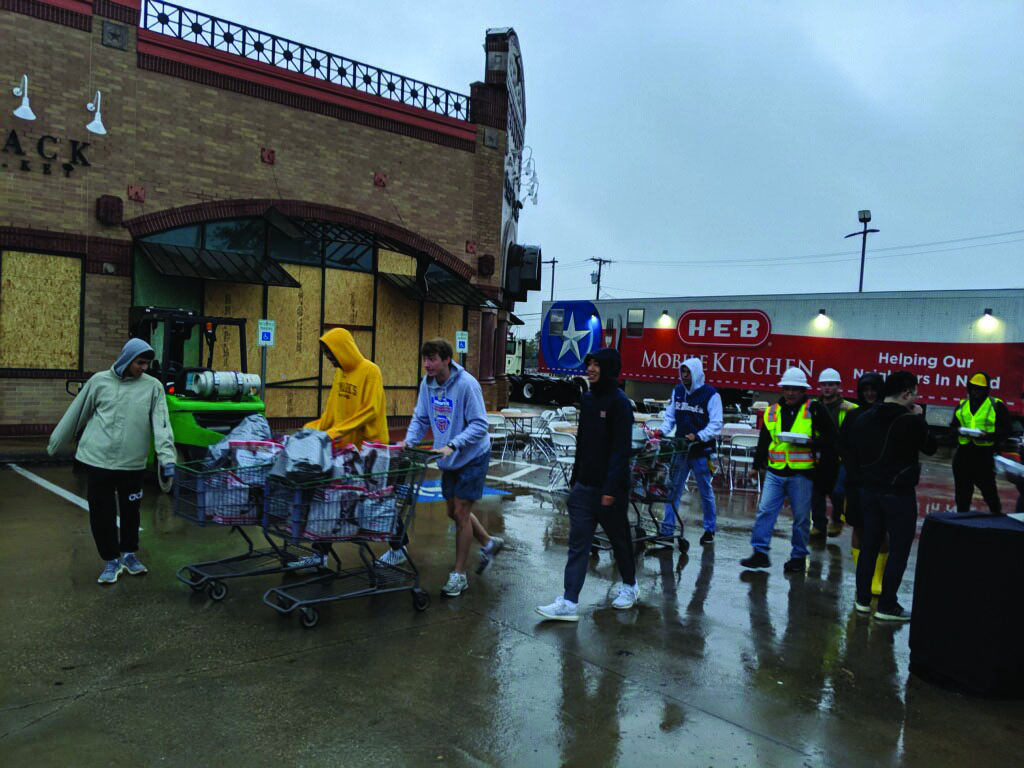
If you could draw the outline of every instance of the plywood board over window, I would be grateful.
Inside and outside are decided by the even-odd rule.
[[[420,303],[407,299],[385,279],[378,277],[377,290],[377,313],[376,362],[380,366],[385,386],[413,386],[417,383],[419,367],[419,345]]]
[[[388,416],[411,416],[414,411],[418,392],[414,389],[394,389],[385,388],[386,410]]]
[[[79,369],[82,262],[80,258],[6,251],[0,254],[0,368]]]
[[[248,371],[256,373],[260,371],[259,348],[257,344],[258,320],[262,317],[263,295],[264,286],[260,285],[207,281],[205,288],[205,301],[204,314],[210,316],[245,319],[247,323],[245,327]],[[240,356],[239,330],[232,326],[222,326],[217,329],[217,339],[214,346],[213,369],[218,370],[240,370],[241,365]]]
[[[424,303],[424,317],[422,341],[426,341],[439,337],[447,339],[454,349],[456,331],[463,329],[463,307],[458,305],[428,303]]]
[[[273,388],[267,390],[267,416],[272,417],[313,417],[317,415],[316,381],[319,371],[319,350],[322,268],[309,266],[288,265],[287,270],[300,284],[300,288],[269,287],[267,317],[276,323],[275,346],[268,350],[268,384],[314,377],[303,384],[310,389]]]
[[[415,276],[416,272],[416,261],[413,257],[383,249],[378,250],[378,272],[402,275]]]
[[[369,274],[337,269],[326,269],[325,274],[325,295],[324,322],[328,324],[369,326],[373,325],[373,275]]]

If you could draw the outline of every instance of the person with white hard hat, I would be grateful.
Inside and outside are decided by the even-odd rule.
[[[812,525],[810,534],[811,538],[840,536],[843,529],[843,515],[845,504],[845,471],[841,463],[830,468],[818,467],[822,475],[812,494]],[[841,394],[841,375],[835,368],[826,368],[819,374],[818,381],[820,396],[817,401],[825,406],[838,431],[842,426],[849,411],[856,409],[857,405],[844,399]],[[827,514],[827,499],[831,499],[832,507],[831,522]],[[835,478],[831,483],[828,474],[834,474]]]
[[[765,568],[771,566],[768,555],[774,526],[786,497],[790,500],[793,516],[790,559],[785,563],[783,571],[793,573],[804,573],[806,569],[810,528],[811,498],[816,475],[816,468],[822,458],[831,459],[835,448],[836,428],[824,405],[806,398],[810,385],[803,370],[794,367],[786,370],[779,383],[783,397],[766,411],[754,460],[754,470],[767,469],[751,539],[753,554],[739,562],[745,568]]]
[[[979,490],[990,512],[996,514],[1001,514],[1001,502],[996,485],[994,457],[1002,441],[1012,434],[1009,413],[1003,400],[991,396],[991,379],[985,371],[975,371],[967,381],[967,398],[961,400],[953,415],[950,427],[951,435],[957,438],[958,445],[952,464],[957,512],[970,512],[975,486]]]

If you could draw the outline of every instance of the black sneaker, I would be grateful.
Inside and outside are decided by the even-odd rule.
[[[714,542],[715,533],[712,531],[705,531],[698,542],[702,545],[710,544]]]
[[[908,622],[911,620],[911,613],[898,604],[894,608],[886,612],[877,610],[874,614],[874,618],[881,621]]]
[[[805,573],[807,565],[805,557],[793,557],[786,562],[783,567],[784,572],[791,573]]]
[[[865,604],[859,602],[855,600],[855,604],[854,605],[856,612],[863,614],[868,614],[871,612],[871,608],[870,601]]]
[[[767,554],[755,550],[752,555],[740,561],[740,565],[746,568],[766,568],[770,566],[770,561]]]

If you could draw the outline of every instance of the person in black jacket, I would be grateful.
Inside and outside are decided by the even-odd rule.
[[[860,493],[860,483],[857,467],[852,457],[853,428],[858,419],[877,403],[881,402],[884,385],[884,376],[876,372],[867,372],[859,378],[857,386],[857,408],[849,412],[839,430],[838,446],[841,459],[846,470],[845,488],[846,502],[844,514],[845,522],[851,526],[851,551],[855,569],[859,558],[864,525]],[[872,583],[872,595],[880,595],[882,575],[888,557],[889,545],[888,538],[884,537],[877,560]]]
[[[931,456],[937,449],[937,442],[929,432],[920,407],[915,402],[918,396],[917,377],[909,371],[896,371],[887,377],[883,388],[884,401],[860,416],[853,427],[852,458],[856,465],[860,483],[864,530],[856,574],[856,610],[861,613],[870,613],[871,583],[880,544],[887,533],[890,541],[889,557],[882,578],[882,588],[874,618],[888,621],[910,621],[910,613],[898,603],[897,596],[916,531],[917,516],[916,487],[920,478],[919,451]]]
[[[630,526],[627,517],[629,494],[631,439],[633,420],[631,404],[619,387],[617,377],[621,369],[621,357],[615,349],[600,349],[584,359],[590,390],[582,399],[575,460],[570,483],[571,490],[567,505],[570,522],[568,554],[564,577],[564,592],[552,603],[535,609],[546,619],[578,621],[578,600],[586,575],[590,551],[597,525],[601,525],[611,544],[622,583],[612,607],[619,609],[632,608],[639,598]]]

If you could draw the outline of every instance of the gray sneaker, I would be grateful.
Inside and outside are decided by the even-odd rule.
[[[638,583],[631,585],[621,584],[618,594],[612,604],[613,608],[622,610],[631,608],[635,606],[639,598],[639,587]]]
[[[98,583],[103,584],[111,584],[116,582],[120,574],[126,570],[125,566],[120,559],[114,559],[106,562],[105,568],[98,579]]]
[[[139,561],[134,553],[124,553],[123,558],[123,565],[130,575],[139,575],[147,573],[148,569]]]
[[[448,597],[457,597],[468,588],[468,581],[466,575],[455,572],[451,572],[448,581],[442,589],[442,595]]]
[[[396,550],[390,549],[380,557],[378,561],[383,564],[391,566],[398,566],[405,563],[407,561],[407,557],[401,549]]]
[[[480,558],[475,571],[477,575],[483,574],[491,565],[495,556],[504,547],[504,541],[501,537],[492,536],[490,540],[490,552],[481,547]]]
[[[551,604],[536,607],[536,612],[546,619],[574,622],[579,620],[577,605],[564,600],[564,596],[558,596]]]

